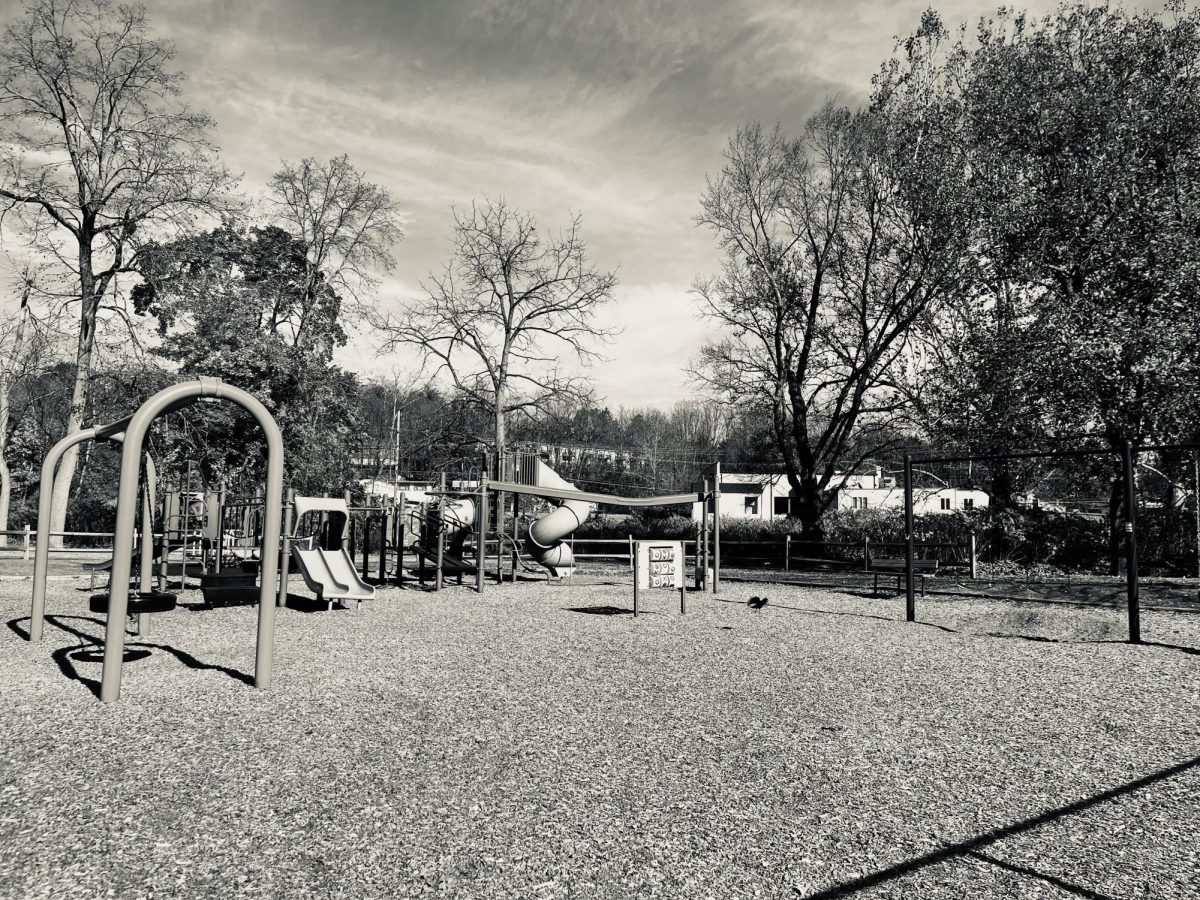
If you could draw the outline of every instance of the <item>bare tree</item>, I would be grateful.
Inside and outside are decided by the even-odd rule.
[[[588,260],[578,217],[560,234],[542,236],[531,216],[513,209],[502,200],[473,205],[468,213],[455,212],[453,255],[441,275],[431,275],[424,285],[426,299],[407,304],[385,324],[387,350],[406,345],[418,348],[436,376],[443,373],[470,403],[489,412],[494,425],[493,444],[499,452],[506,446],[506,421],[509,414],[543,410],[562,397],[586,394],[585,381],[562,374],[558,360],[567,353],[584,363],[599,358],[588,344],[609,339],[615,330],[598,324],[595,313],[611,298],[616,274],[597,270]]]
[[[35,288],[36,277],[32,267],[26,266],[19,275],[19,299],[13,316],[0,319],[0,532],[7,531],[11,501],[12,482],[8,454],[13,427],[13,391],[20,382],[44,366],[46,345],[44,330],[33,317],[30,301]],[[7,536],[0,533],[0,547],[7,543]]]
[[[0,222],[13,217],[40,250],[57,261],[74,284],[74,301],[81,305],[68,429],[81,428],[89,391],[99,313],[118,275],[132,270],[142,238],[186,226],[199,209],[213,207],[229,180],[205,137],[213,122],[176,101],[182,76],[168,68],[174,53],[172,44],[151,38],[142,8],[114,5],[108,0],[34,0],[21,18],[6,26],[0,45],[0,205]],[[52,508],[52,528],[62,531],[77,454],[73,449],[65,455]]]
[[[403,236],[394,202],[386,189],[369,182],[350,163],[348,156],[344,155],[322,164],[309,157],[294,165],[287,162],[272,178],[272,205],[280,224],[302,242],[307,249],[303,307],[308,308],[324,284],[343,297],[362,302],[364,292],[378,287],[375,272],[389,272],[394,264],[389,248]]]
[[[696,285],[704,314],[722,327],[724,338],[703,348],[697,371],[701,381],[731,401],[757,408],[769,419],[805,532],[817,536],[836,473],[846,473],[896,439],[895,419],[908,403],[894,375],[909,349],[909,330],[923,312],[955,289],[958,265],[965,250],[966,227],[954,207],[940,199],[954,184],[951,173],[933,170],[919,148],[931,138],[895,130],[884,109],[858,113],[829,106],[810,121],[800,141],[755,124],[740,129],[731,140],[720,176],[709,182],[698,221],[712,229],[726,255],[723,274]]]

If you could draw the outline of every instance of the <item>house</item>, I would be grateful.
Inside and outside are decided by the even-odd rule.
[[[722,472],[719,514],[725,517],[769,520],[786,516],[793,511],[794,498],[785,474],[759,474]],[[834,476],[833,499],[829,508],[853,510],[904,508],[904,487],[893,475],[886,475],[879,466],[870,472]],[[949,487],[922,487],[914,488],[914,512],[918,514],[929,513],[944,513],[988,506],[991,498],[984,490]],[[692,520],[699,521],[702,515],[700,503],[693,503]]]

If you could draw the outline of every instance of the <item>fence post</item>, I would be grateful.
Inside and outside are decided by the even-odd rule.
[[[784,535],[784,571],[786,572],[790,571],[790,552],[791,534]]]
[[[30,527],[27,522],[24,527],[23,542],[23,560],[28,561],[30,553]]]
[[[869,536],[864,536],[863,541],[864,563],[864,572],[870,572],[870,559]]]
[[[975,532],[971,531],[968,538],[969,556],[969,570],[971,580],[977,580],[977,537]]]
[[[633,539],[632,535],[627,535],[628,545],[628,558],[629,568],[632,573],[634,570],[634,562],[635,558],[633,546]]]

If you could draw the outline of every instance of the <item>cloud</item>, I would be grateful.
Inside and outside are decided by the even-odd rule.
[[[704,331],[687,318],[689,284],[717,266],[713,239],[693,223],[706,173],[716,172],[727,136],[745,120],[780,121],[793,132],[828,98],[855,105],[867,96],[871,76],[892,50],[894,36],[914,29],[927,0],[810,2],[779,0],[593,0],[586,2],[486,0],[259,0],[157,0],[147,9],[153,25],[176,41],[190,101],[214,115],[226,161],[254,189],[261,189],[281,160],[349,154],[353,163],[390,190],[405,213],[407,238],[396,248],[398,284],[412,285],[441,265],[448,248],[452,205],[498,196],[533,213],[544,228],[558,227],[579,212],[593,258],[599,267],[620,269],[619,313],[628,316],[625,333],[609,350],[617,363],[592,372],[609,400],[632,405],[673,402],[690,391],[681,369]],[[973,19],[993,9],[988,3],[953,0],[942,7],[949,22]],[[1035,11],[1052,8],[1048,0],[1036,0]]]

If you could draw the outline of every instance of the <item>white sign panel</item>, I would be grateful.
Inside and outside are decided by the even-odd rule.
[[[675,589],[682,589],[684,585],[684,559],[682,543],[677,541],[638,541],[636,545],[636,566],[637,588],[642,589],[660,588]]]

